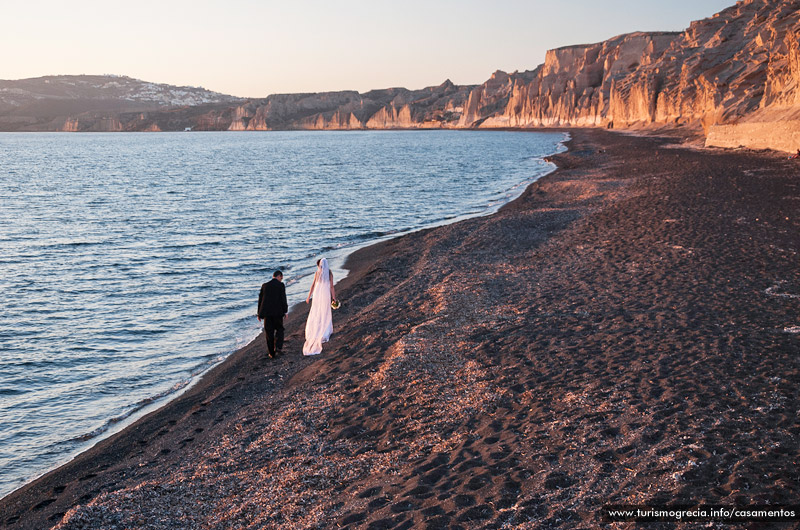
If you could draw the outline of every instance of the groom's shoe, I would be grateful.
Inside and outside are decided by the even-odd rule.
[[[283,355],[283,351],[281,349],[277,349],[279,350],[276,350],[275,355],[277,356],[281,356]]]

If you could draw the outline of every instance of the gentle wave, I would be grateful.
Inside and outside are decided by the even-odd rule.
[[[100,436],[116,425],[132,416],[146,407],[156,402],[174,394],[187,387],[192,381],[192,379],[184,379],[169,389],[149,397],[143,399],[134,404],[131,408],[122,414],[111,418],[103,425],[87,433],[68,439],[67,442],[85,442],[91,440]]]

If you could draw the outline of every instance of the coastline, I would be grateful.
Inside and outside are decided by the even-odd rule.
[[[665,149],[671,141],[651,138],[625,138],[608,132],[574,130],[569,151],[553,157],[560,166],[494,214],[406,234],[355,251],[345,263],[350,273],[336,285],[346,303],[335,315],[335,335],[319,359],[290,354],[271,364],[265,362],[260,337],[215,367],[185,393],[62,466],[0,500],[0,522],[12,528],[43,528],[57,524],[71,508],[65,528],[89,527],[110,514],[128,513],[125,507],[159,484],[180,506],[187,494],[174,490],[195,464],[206,470],[190,476],[211,491],[244,448],[256,448],[253,461],[236,471],[257,476],[263,486],[275,486],[278,474],[295,479],[302,468],[320,479],[301,492],[273,490],[276,500],[297,509],[297,499],[322,498],[318,510],[286,512],[277,520],[271,503],[237,490],[238,505],[204,499],[213,513],[197,512],[206,521],[271,521],[277,526],[345,523],[358,527],[388,519],[393,527],[426,516],[477,527],[502,516],[509,521],[550,518],[553,526],[571,527],[594,516],[574,508],[592,506],[582,491],[615,495],[600,483],[618,479],[636,489],[636,474],[649,474],[645,460],[633,458],[623,438],[645,440],[653,451],[682,451],[681,436],[690,435],[697,447],[680,456],[692,461],[694,452],[713,462],[709,447],[722,441],[704,439],[692,419],[719,401],[738,410],[740,406],[702,382],[700,403],[685,395],[686,378],[662,372],[689,360],[706,368],[723,357],[739,369],[762,371],[747,354],[750,336],[735,332],[730,322],[751,326],[782,314],[788,328],[795,298],[763,297],[738,313],[731,303],[758,286],[757,296],[776,282],[800,283],[789,257],[797,250],[797,220],[759,212],[760,223],[770,223],[765,234],[736,200],[726,222],[770,257],[756,266],[758,273],[723,291],[708,271],[711,250],[723,248],[713,236],[716,225],[700,217],[627,219],[622,204],[661,216],[664,204],[693,211],[693,198],[664,194],[664,182],[678,181],[690,191],[692,164],[735,168],[736,190],[749,179],[771,179],[761,201],[790,205],[791,188],[779,174],[791,167],[777,155]],[[303,443],[311,433],[301,432],[288,451],[272,445],[281,439],[263,439],[289,419],[308,421],[319,454],[340,465],[325,475],[316,456]],[[704,265],[692,284],[725,310],[720,330],[702,310],[705,303],[669,281],[693,259]],[[777,502],[799,489],[787,466],[769,459],[770,482],[780,481],[786,494],[764,482],[749,489],[764,502]],[[795,367],[772,366],[781,410],[792,410],[798,395],[786,395],[784,382],[798,381]],[[777,346],[797,350],[796,335],[772,330],[755,343],[781,360]],[[287,322],[287,351],[299,350],[306,308],[295,306]],[[637,306],[636,293],[622,292],[618,287],[660,294],[677,308],[673,312]],[[696,498],[707,475],[676,484],[658,483],[676,499]],[[650,244],[632,259],[619,237],[617,222]],[[761,444],[769,455],[797,448],[797,430],[783,419],[785,435],[775,447]],[[622,361],[648,375],[651,383],[635,382],[632,373],[613,381],[608,365]],[[747,272],[750,264],[727,252],[722,259],[725,272]],[[716,485],[715,499],[731,501],[737,477]],[[739,473],[754,482],[762,468],[756,455],[746,454],[753,470]],[[729,373],[711,368],[712,380],[730,393]],[[688,337],[719,350],[705,358],[686,341]],[[577,436],[594,451],[580,467]],[[752,401],[770,388],[768,378],[748,394]],[[662,167],[648,170],[648,152],[664,159]],[[689,426],[669,428],[661,419],[681,418]],[[685,471],[676,460],[656,476]],[[614,476],[624,460],[638,473]],[[165,506],[153,501],[142,522]],[[701,408],[686,411],[675,407],[682,400]],[[572,263],[574,274],[566,274],[558,260]],[[440,401],[428,401],[435,389],[443,389]],[[711,196],[715,191],[704,186],[696,195]],[[526,411],[527,421],[507,422]],[[629,415],[645,415],[637,427]],[[659,332],[669,340],[649,343]],[[617,355],[614,338],[627,349]],[[439,479],[451,474],[449,489]],[[337,475],[343,488],[330,482]],[[603,283],[604,275],[619,283]]]
[[[69,409],[80,407],[79,403],[69,404],[66,397],[62,395],[60,399],[56,395],[55,400],[64,412],[64,416],[58,415],[62,422],[63,428],[59,431],[57,425],[53,424],[52,434],[50,424],[46,419],[41,423],[32,422],[26,430],[39,432],[49,440],[55,440],[56,446],[51,448],[37,443],[38,437],[27,440],[21,440],[21,444],[33,444],[30,452],[24,450],[22,445],[19,449],[15,446],[14,427],[9,426],[11,434],[9,450],[10,454],[8,473],[4,474],[0,490],[0,498],[5,495],[70,460],[103,439],[123,429],[141,417],[180,395],[187,387],[196,383],[200,376],[239,348],[252,342],[261,332],[256,319],[247,315],[246,307],[239,305],[228,317],[214,318],[221,325],[215,326],[218,331],[204,332],[212,346],[191,346],[194,342],[176,343],[173,350],[166,350],[162,347],[156,347],[147,353],[157,356],[162,356],[169,352],[168,357],[177,359],[202,357],[197,363],[202,362],[202,366],[193,367],[186,364],[180,368],[189,367],[184,371],[173,375],[178,380],[152,378],[162,384],[148,391],[146,385],[150,383],[143,374],[137,383],[139,387],[135,399],[128,399],[130,405],[125,407],[125,400],[131,396],[121,395],[112,414],[103,415],[104,403],[100,403],[100,407],[89,408],[89,416],[91,420],[72,422],[65,418],[69,417]],[[549,171],[551,165],[540,161],[538,157],[533,157],[529,160],[522,158],[517,162],[516,158],[508,156],[501,159],[514,161],[508,164],[501,164],[505,170],[497,173],[498,181],[493,182],[495,177],[479,179],[485,185],[479,186],[487,193],[473,194],[471,200],[467,197],[465,202],[450,200],[447,210],[441,211],[434,208],[429,209],[429,214],[419,216],[402,214],[403,224],[389,222],[377,223],[375,227],[367,226],[359,228],[356,223],[355,229],[360,231],[350,230],[347,236],[335,238],[329,247],[325,241],[318,245],[318,240],[326,238],[327,230],[316,231],[317,240],[309,245],[308,235],[300,237],[306,240],[305,247],[322,248],[326,250],[325,255],[330,257],[328,248],[331,254],[343,255],[370,243],[377,236],[395,237],[422,224],[429,226],[443,222],[452,222],[459,219],[437,220],[448,215],[471,211],[472,215],[483,215],[485,209],[498,200],[502,200],[515,190],[505,193],[506,189],[544,171]],[[290,302],[299,302],[305,298],[305,293],[299,293],[297,287],[302,291],[305,278],[309,283],[312,276],[306,273],[313,273],[313,261],[301,257],[310,255],[306,252],[291,254],[288,260],[281,261],[282,266],[291,268],[293,273],[287,283]],[[562,138],[562,134],[543,134],[541,143],[538,139],[539,135],[512,138],[500,135],[493,135],[489,142],[507,144],[505,138],[510,138],[509,144],[513,145],[517,143],[543,145],[542,149],[553,153],[556,149],[555,143]],[[253,281],[260,286],[259,272],[250,274],[244,283],[238,282],[239,291],[234,298],[241,302],[242,284],[246,292]],[[474,134],[472,141],[457,133],[450,134],[451,142],[471,144],[480,140]],[[85,339],[87,344],[94,344],[92,335],[82,337],[69,333],[70,339],[64,346],[68,346],[78,339]],[[534,153],[545,154],[535,146],[533,148],[520,151],[521,155]],[[197,322],[191,325],[202,332],[209,323]],[[98,326],[102,326],[103,313],[98,313],[94,315]],[[47,341],[43,340],[40,347],[33,345],[34,351],[47,349]],[[114,393],[101,390],[101,399],[113,397]],[[478,172],[473,171],[476,177],[484,176],[491,172],[484,171]],[[327,142],[323,133],[311,135],[320,138],[323,143]],[[346,211],[342,213],[349,219],[357,212]],[[33,468],[36,473],[29,473],[22,479],[18,476]],[[136,358],[131,351],[119,358]],[[123,394],[126,384],[115,385]],[[257,143],[268,142],[266,133]],[[405,228],[404,230],[391,231],[388,236],[386,229]],[[190,317],[185,323],[192,323],[191,314],[187,313],[183,318]],[[341,272],[334,271],[337,279],[342,277]],[[150,318],[160,319],[159,314],[153,314]],[[304,269],[305,261],[312,269]],[[460,181],[465,174],[455,176]],[[409,190],[417,186],[404,186]],[[197,314],[196,308],[189,313]],[[137,369],[130,375],[139,374]],[[414,211],[403,208],[403,212]],[[383,219],[391,219],[387,214]],[[223,300],[231,297],[223,295]],[[123,137],[119,142],[126,143]],[[412,130],[411,135],[418,137]],[[465,188],[468,194],[471,188]],[[58,436],[59,432],[63,432],[63,436]],[[241,271],[234,271],[234,276]],[[137,356],[143,352],[136,351]],[[32,466],[43,466],[37,469]],[[406,139],[412,137],[405,134]],[[56,393],[50,388],[51,394]],[[291,258],[301,258],[295,261]],[[223,324],[228,319],[228,325]],[[207,133],[212,136],[216,133]],[[197,324],[203,327],[196,328]],[[431,141],[436,141],[432,136]],[[236,282],[235,276],[232,281]]]
[[[120,435],[148,416],[157,413],[181,397],[208,376],[212,377],[211,372],[235,354],[246,348],[253,348],[255,343],[263,340],[263,329],[253,338],[245,341],[245,346],[236,348],[219,360],[187,379],[176,383],[177,390],[166,392],[145,400],[143,404],[135,404],[133,409],[120,418],[112,418],[97,430],[102,434],[91,436],[91,445],[87,445],[69,453],[69,460],[31,478],[14,490],[0,497],[1,501],[52,473],[93,451],[97,445],[112,437]],[[506,197],[502,202],[494,201],[483,210],[445,218],[423,227],[400,230],[381,236],[376,239],[329,250],[328,254],[332,254],[332,269],[339,273],[336,288],[350,273],[349,263],[352,256],[362,250],[378,246],[392,239],[462,221],[491,215],[507,204],[517,199],[528,186],[557,169],[555,165],[550,163],[551,168],[546,173],[529,178],[507,190],[501,191]],[[459,132],[490,132],[494,131],[528,133],[553,132],[550,128],[546,130],[503,128],[485,130],[465,129]],[[302,312],[301,326],[307,315],[307,309],[302,301],[290,304],[289,318],[297,311]],[[547,158],[567,150],[566,143],[570,141],[569,133],[558,130],[564,137],[558,144],[555,152],[542,158]],[[436,131],[441,129],[411,129],[393,128],[368,130],[374,132],[392,132],[403,131],[416,132],[429,130]],[[300,279],[300,283],[310,283],[311,274]],[[92,134],[108,134],[108,131],[83,131]],[[194,131],[202,133],[215,133],[220,131]],[[139,131],[133,133],[146,134],[152,131]],[[178,135],[184,131],[167,131]],[[353,132],[347,130],[325,132]],[[44,131],[54,134],[60,131]],[[4,519],[0,511],[0,523]],[[222,131],[240,133],[244,131]],[[41,130],[34,133],[41,134]]]

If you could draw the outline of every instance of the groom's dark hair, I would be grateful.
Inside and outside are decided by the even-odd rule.
[[[276,270],[273,274],[273,278],[277,278],[279,276],[283,277],[282,271],[278,270]]]

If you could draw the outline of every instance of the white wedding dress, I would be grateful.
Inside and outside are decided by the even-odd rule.
[[[322,258],[316,273],[316,278],[312,295],[312,301],[305,329],[305,342],[303,348],[303,354],[307,356],[322,353],[322,344],[328,341],[333,331],[332,325],[331,288],[330,272],[327,260]]]

